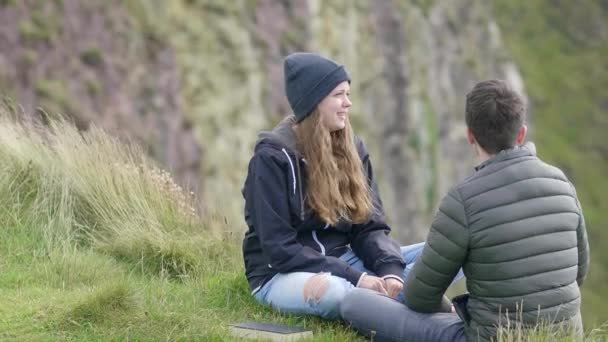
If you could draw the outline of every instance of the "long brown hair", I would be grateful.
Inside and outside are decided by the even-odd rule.
[[[362,162],[358,154],[349,120],[347,119],[345,128],[337,131],[331,132],[322,124],[320,112],[316,109],[310,116],[298,124],[295,130],[298,147],[307,162],[308,177],[307,200],[310,207],[327,223],[334,225],[342,218],[353,223],[363,223],[367,221],[372,213],[373,205],[367,180],[363,168]]]

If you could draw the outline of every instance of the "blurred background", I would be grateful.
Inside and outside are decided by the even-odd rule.
[[[145,147],[149,155],[171,172],[180,184],[195,192],[210,215],[221,216],[238,240],[246,228],[242,215],[243,201],[240,192],[258,131],[271,128],[290,112],[283,90],[282,57],[294,51],[316,51],[346,65],[352,77],[352,123],[369,148],[388,217],[396,238],[403,244],[423,241],[438,202],[451,186],[471,173],[474,159],[465,138],[464,96],[478,80],[504,78],[528,99],[530,135],[542,159],[561,168],[576,186],[585,212],[592,251],[592,267],[584,289],[583,311],[587,325],[608,320],[607,294],[608,270],[608,240],[603,240],[608,224],[608,179],[608,149],[605,135],[608,125],[608,0],[487,1],[483,0],[293,0],[121,0],[87,1],[67,0],[0,0],[0,96],[13,99],[28,114],[40,118],[43,112],[64,114],[83,131],[93,124]]]

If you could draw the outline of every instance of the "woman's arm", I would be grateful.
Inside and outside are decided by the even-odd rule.
[[[383,205],[379,195],[378,187],[373,176],[373,170],[371,162],[361,141],[359,148],[363,153],[363,166],[367,176],[371,192],[374,211],[369,221],[364,224],[354,225],[351,246],[356,255],[363,260],[365,267],[375,272],[378,276],[383,277],[388,275],[397,277],[401,280],[405,264],[402,257],[399,245],[389,236],[390,228],[384,221]]]
[[[457,189],[451,189],[443,199],[432,223],[428,237],[420,258],[409,274],[405,286],[405,304],[411,309],[418,312],[449,312],[450,306],[444,299],[445,292],[464,263],[467,255],[470,235],[463,202]]]
[[[299,271],[310,272],[329,272],[333,275],[341,277],[356,285],[362,273],[338,258],[324,255],[307,246],[304,246],[297,241],[297,232],[291,221],[288,200],[288,186],[290,174],[284,172],[287,168],[284,154],[274,150],[269,149],[257,152],[252,160],[250,168],[251,176],[246,193],[246,199],[252,203],[252,217],[255,229],[259,237],[264,255],[268,257],[271,267],[281,273],[286,273]]]

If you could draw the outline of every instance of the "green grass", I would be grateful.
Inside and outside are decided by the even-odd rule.
[[[257,303],[252,297],[244,274],[238,242],[233,238],[220,215],[212,215],[198,209],[197,200],[176,185],[168,173],[155,167],[136,146],[118,140],[93,127],[81,133],[72,124],[51,118],[45,127],[26,121],[18,122],[13,119],[19,114],[6,111],[0,112],[0,200],[3,204],[0,211],[0,340],[35,341],[233,341],[228,331],[228,324],[243,321],[254,321],[303,326],[313,330],[313,341],[364,341],[343,323],[326,321],[310,316],[281,315]],[[528,341],[560,340],[558,336],[541,331]],[[502,341],[522,341],[520,331],[506,333]],[[604,330],[590,334],[589,341],[599,341],[606,337]]]
[[[234,340],[228,333],[228,323],[252,320],[304,326],[313,329],[316,341],[358,340],[356,334],[340,323],[325,322],[317,318],[280,315],[254,301],[245,278],[239,246],[219,215],[207,215],[192,196],[175,184],[168,173],[157,168],[136,146],[117,140],[94,127],[81,133],[71,124],[53,119],[44,127],[28,122],[17,123],[13,118],[20,114],[3,111],[0,115],[0,220],[0,340],[143,341],[211,340],[216,341]]]

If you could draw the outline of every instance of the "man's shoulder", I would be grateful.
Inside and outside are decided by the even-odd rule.
[[[531,178],[554,178],[567,181],[565,173],[559,168],[544,161],[536,156],[524,156],[524,157],[507,160],[499,164],[481,170],[473,174],[461,182],[460,185],[464,185],[477,182],[484,180],[488,181],[492,181],[496,178],[505,178],[515,180],[513,181]]]
[[[537,161],[539,165],[538,167],[542,167],[546,172],[552,175],[556,178],[568,181],[568,177],[566,175],[563,170],[556,166],[548,163],[544,161],[537,157]]]
[[[526,157],[507,161],[501,165],[494,165],[490,168],[485,168],[476,172],[455,185],[450,191],[461,196],[463,203],[472,199],[479,198],[481,194],[500,188],[511,186],[513,184],[524,184],[521,182],[526,182],[530,187],[534,187],[545,179],[554,179],[561,182],[570,183],[563,171],[557,167],[545,162],[536,156],[528,156]]]

